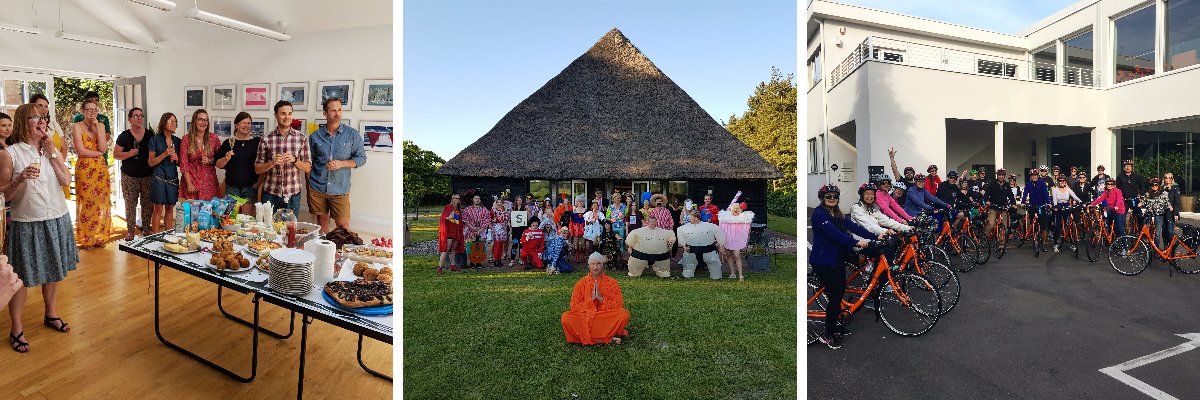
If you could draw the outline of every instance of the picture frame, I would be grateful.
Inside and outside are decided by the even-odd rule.
[[[251,123],[251,135],[255,137],[264,137],[266,132],[267,126],[267,119],[252,118]]]
[[[235,110],[237,106],[237,86],[232,84],[227,85],[216,85],[212,86],[210,106],[208,108],[212,110]]]
[[[205,108],[205,99],[207,91],[207,86],[185,86],[185,104],[184,108],[190,110]]]
[[[394,129],[393,122],[389,121],[360,121],[360,131],[363,135],[363,139],[364,149],[368,151],[387,152],[393,152],[394,142]]]
[[[219,139],[223,141],[232,136],[233,132],[233,119],[229,117],[210,117],[211,121],[210,125],[213,132],[217,135]]]
[[[317,90],[319,97],[318,108],[328,97],[338,97],[343,99],[343,111],[351,111],[353,103],[353,90],[354,80],[337,80],[335,81],[322,81],[318,82]]]
[[[362,110],[369,111],[377,110],[384,111],[389,111],[393,109],[393,103],[394,99],[393,90],[393,83],[391,79],[365,79],[363,87],[364,87],[363,104]]]
[[[242,110],[267,110],[271,108],[270,99],[270,83],[263,83],[261,84],[243,84],[241,92],[242,98]]]
[[[311,103],[309,100],[309,82],[292,82],[288,83],[281,83],[277,84],[276,97],[276,101],[287,101],[293,104],[293,111],[308,111]]]

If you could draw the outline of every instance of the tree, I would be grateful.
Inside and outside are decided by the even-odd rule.
[[[446,161],[433,152],[422,149],[410,140],[403,140],[403,204],[406,209],[415,209],[423,202],[437,196],[445,196],[451,192],[449,177],[433,174]]]
[[[759,83],[747,101],[749,109],[740,116],[731,115],[725,127],[739,139],[757,152],[766,160],[783,173],[784,177],[771,182],[771,190],[792,193],[796,193],[797,166],[797,88],[792,74],[783,75],[777,68],[772,67],[770,81]]]
[[[54,92],[52,98],[55,104],[56,115],[54,117],[63,129],[67,148],[71,148],[71,126],[74,116],[78,112],[84,96],[89,91],[95,91],[99,96],[99,106],[101,114],[112,116],[113,92],[113,82],[64,77],[54,77]],[[110,139],[110,147],[114,141]],[[109,164],[113,165],[111,159]]]

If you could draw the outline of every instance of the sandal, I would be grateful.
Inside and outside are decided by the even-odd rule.
[[[23,336],[23,331],[14,336],[10,331],[10,340],[13,350],[19,353],[25,353],[29,351],[29,345],[27,342],[20,340]],[[19,349],[24,346],[24,350]]]
[[[64,321],[60,318],[55,318],[45,317],[44,322],[45,325],[60,332],[64,332],[65,333],[70,331],[70,326]],[[61,325],[56,326],[51,322],[58,321]]]

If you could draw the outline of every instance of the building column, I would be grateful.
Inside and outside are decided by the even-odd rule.
[[[1091,153],[1092,165],[1088,166],[1089,170],[1095,176],[1095,167],[1098,165],[1104,165],[1108,174],[1113,176],[1120,169],[1117,163],[1117,143],[1115,135],[1110,129],[1100,128],[1093,128],[1091,138]]]
[[[999,121],[995,122],[994,147],[994,162],[995,168],[999,168],[1003,167],[1004,157],[1004,122]]]

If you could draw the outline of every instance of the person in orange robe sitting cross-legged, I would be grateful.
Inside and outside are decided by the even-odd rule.
[[[567,342],[586,345],[610,343],[621,344],[620,336],[625,336],[629,334],[625,329],[630,319],[630,313],[624,306],[623,297],[618,282],[603,272],[607,258],[599,253],[592,253],[588,260],[589,272],[574,285],[569,311],[562,313],[561,321]]]

